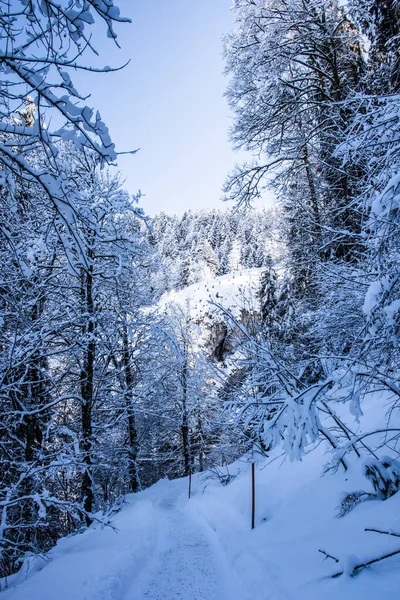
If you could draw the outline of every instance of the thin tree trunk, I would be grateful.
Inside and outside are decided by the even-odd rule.
[[[125,398],[127,407],[128,421],[129,447],[129,479],[131,491],[135,493],[141,490],[141,485],[137,460],[139,449],[138,436],[137,432],[136,421],[133,403],[133,391],[134,377],[130,360],[128,331],[125,323],[123,329],[123,359],[125,379]]]
[[[32,355],[27,373],[27,383],[23,385],[22,395],[23,399],[22,405],[32,409],[36,409],[45,404],[45,388],[42,378],[43,356],[42,358],[40,349]],[[25,457],[25,461],[28,465],[34,462],[42,445],[43,438],[42,423],[43,415],[25,415],[21,427],[21,431],[25,449],[24,453]],[[33,502],[29,499],[22,503],[22,515],[25,526],[24,545],[27,550],[32,550],[32,546],[35,542],[35,538],[37,531],[35,524],[37,520],[37,508]],[[44,303],[43,298],[39,298],[33,307],[30,316],[32,324],[38,321],[43,311]],[[22,488],[22,494],[28,496],[35,492],[35,481],[29,476],[25,478]]]
[[[203,431],[201,418],[199,416],[198,421],[198,425],[199,447],[198,451],[199,465],[199,471],[202,472],[204,471],[204,460],[205,456],[204,451],[204,446]]]
[[[183,448],[184,468],[185,476],[188,476],[191,471],[192,463],[191,457],[190,442],[189,428],[187,404],[188,404],[188,386],[187,382],[188,376],[188,364],[186,344],[184,341],[184,359],[181,374],[182,396],[182,421],[181,428]]]
[[[320,238],[321,232],[321,222],[316,190],[314,179],[311,167],[310,165],[307,144],[305,144],[303,150],[303,159],[309,190],[312,209],[315,223],[316,227],[316,231],[318,238]]]
[[[83,304],[86,314],[86,322],[84,328],[84,335],[87,336],[87,344],[84,351],[83,366],[80,379],[81,386],[82,406],[81,418],[82,422],[82,440],[81,447],[85,469],[82,478],[81,491],[83,503],[83,507],[86,513],[85,521],[88,526],[93,522],[90,515],[93,511],[94,498],[93,483],[93,434],[92,415],[94,395],[94,369],[96,354],[95,329],[95,324],[94,320],[95,314],[93,296],[93,269],[90,265],[87,271],[82,271],[82,282],[81,289]],[[88,252],[89,260],[91,257]]]

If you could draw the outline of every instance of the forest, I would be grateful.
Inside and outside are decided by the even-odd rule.
[[[112,0],[0,0],[0,582],[17,573],[27,556],[44,556],[60,539],[107,523],[122,508],[127,494],[137,494],[161,480],[211,472],[224,485],[230,482],[229,465],[246,455],[267,459],[277,450],[295,465],[323,443],[326,452],[319,466],[325,478],[356,473],[353,486],[339,503],[340,518],[370,502],[388,503],[400,490],[400,2],[391,0],[233,0],[235,27],[223,40],[228,102],[235,118],[229,135],[232,145],[253,158],[226,175],[222,208],[147,216],[145,198],[127,193],[114,165],[118,155],[106,125],[73,84],[74,72],[90,70],[105,78],[111,67],[91,67],[93,25],[118,45],[118,28],[130,26]],[[400,553],[400,544],[387,551],[379,544],[365,561],[349,567],[351,575]],[[360,431],[359,422],[373,400],[379,419]],[[276,205],[256,211],[252,204],[272,189]],[[377,533],[400,538],[398,517]],[[320,550],[335,565],[328,550]]]

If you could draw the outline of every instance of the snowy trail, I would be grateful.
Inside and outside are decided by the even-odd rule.
[[[131,499],[126,507],[114,520],[115,529],[92,529],[81,535],[71,537],[61,541],[50,557],[51,561],[38,565],[26,580],[0,594],[2,600],[87,600],[249,600],[235,571],[228,559],[214,530],[201,518],[189,509],[185,498],[186,486],[180,481],[160,484]]]
[[[244,592],[238,592],[239,586],[236,575],[228,564],[222,550],[211,536],[206,525],[196,521],[184,512],[172,506],[168,509],[164,509],[160,517],[163,521],[163,534],[160,540],[157,554],[148,570],[139,580],[135,581],[129,592],[124,596],[123,600],[247,600]]]
[[[7,581],[8,589],[0,594],[0,600],[337,600],[379,600],[399,597],[399,558],[395,557],[353,577],[330,578],[334,565],[320,559],[318,548],[325,548],[346,561],[387,552],[399,548],[396,539],[364,537],[366,524],[384,530],[400,528],[400,492],[385,501],[366,501],[340,520],[336,516],[336,510],[344,491],[364,488],[364,474],[358,469],[350,474],[343,472],[321,479],[321,465],[326,455],[321,444],[299,464],[274,459],[257,471],[256,527],[251,531],[249,519],[251,506],[249,465],[241,461],[229,468],[236,475],[227,487],[207,474],[193,476],[192,497],[188,499],[188,479],[162,480],[142,492],[129,495],[121,511],[112,517],[111,528],[94,525],[82,533],[64,538],[43,558],[28,560],[21,571]],[[375,397],[370,399],[375,408]]]

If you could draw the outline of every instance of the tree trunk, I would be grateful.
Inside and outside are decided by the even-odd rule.
[[[204,451],[204,444],[203,433],[202,422],[200,418],[198,420],[198,425],[199,447],[198,451],[199,465],[199,471],[202,472],[204,471],[204,460],[205,456]]]
[[[86,345],[84,349],[83,366],[80,378],[82,405],[81,419],[82,421],[82,440],[81,445],[83,461],[85,468],[82,479],[81,490],[83,503],[83,507],[86,513],[85,519],[88,526],[93,522],[90,515],[93,511],[94,498],[93,483],[93,434],[92,415],[94,395],[94,370],[96,354],[95,329],[95,323],[94,319],[95,315],[93,296],[93,269],[90,265],[87,271],[82,271],[81,280],[81,292],[83,303],[84,312],[86,313],[86,322],[83,329],[83,333],[85,337]],[[89,251],[88,258],[92,258]]]
[[[184,467],[184,473],[187,477],[191,471],[192,465],[190,443],[189,427],[187,406],[188,400],[188,387],[187,383],[188,375],[188,363],[186,343],[184,341],[184,350],[183,354],[184,356],[181,374],[182,398],[182,421],[181,428],[183,449]]]
[[[308,151],[307,144],[305,144],[303,150],[303,160],[309,189],[310,197],[314,220],[316,228],[316,232],[318,239],[320,239],[321,233],[321,222],[317,196],[314,179],[309,160],[309,156]]]
[[[126,323],[123,327],[123,359],[125,379],[125,399],[127,408],[128,420],[129,448],[129,480],[131,491],[134,493],[141,490],[141,485],[137,460],[139,450],[138,437],[136,425],[136,421],[133,403],[133,391],[134,377],[130,360],[128,332]]]

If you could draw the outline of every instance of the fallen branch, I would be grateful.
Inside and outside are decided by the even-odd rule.
[[[375,532],[381,534],[383,534],[396,537],[400,537],[400,533],[397,533],[388,531],[384,531],[373,528],[365,528],[364,531],[371,532]]]
[[[350,576],[354,576],[358,574],[358,572],[367,567],[371,565],[391,557],[400,554],[400,549],[391,552],[385,555],[370,560],[365,562],[366,563],[361,563],[355,566],[349,574]],[[339,577],[344,574],[344,570],[342,570],[330,575],[330,578],[335,578]]]
[[[324,555],[325,557],[324,561],[325,560],[329,558],[333,560],[337,563],[339,562],[339,559],[327,553],[326,551],[319,549],[318,551]]]

